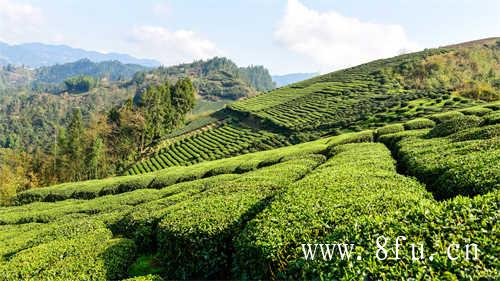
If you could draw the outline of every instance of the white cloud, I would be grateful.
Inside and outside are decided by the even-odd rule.
[[[198,59],[205,59],[220,55],[220,51],[213,42],[200,36],[200,35],[192,31],[184,30],[170,31],[164,27],[154,26],[143,26],[132,29],[132,37],[129,41],[131,45],[130,49],[134,51],[137,56],[148,57],[158,59],[165,65],[169,65],[192,61]]]
[[[34,6],[8,0],[0,0],[0,38],[11,43],[16,43],[28,41],[32,41],[33,35],[39,31],[39,27],[44,23],[44,19],[42,11],[38,8]]]
[[[402,49],[415,50],[419,47],[407,38],[405,31],[402,26],[363,22],[355,18],[344,16],[334,11],[320,12],[311,9],[305,6],[297,0],[288,0],[286,11],[274,34],[276,40],[294,52],[301,54],[311,59],[324,70],[330,70],[355,65],[375,59],[397,55]]]

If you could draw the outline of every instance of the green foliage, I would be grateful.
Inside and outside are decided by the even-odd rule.
[[[112,81],[118,80],[129,79],[137,72],[146,70],[146,67],[132,64],[123,64],[118,61],[107,61],[95,63],[87,59],[82,59],[75,62],[55,65],[54,66],[37,68],[35,71],[35,83],[61,83],[67,78],[79,76],[90,76],[95,79],[100,79],[105,78]]]
[[[500,124],[491,125],[482,127],[478,127],[467,129],[460,131],[447,137],[452,140],[457,142],[470,140],[485,139],[489,139],[494,138],[500,136]]]
[[[337,150],[336,151],[336,146],[351,143],[369,142],[373,142],[374,140],[374,132],[372,131],[362,131],[364,132],[352,133],[348,133],[337,136],[330,138],[328,142],[327,141],[328,147],[328,153],[329,155],[333,155]]]
[[[258,91],[267,91],[273,89],[275,85],[270,74],[268,70],[262,66],[251,66],[247,67],[239,68],[239,73],[242,78],[249,83],[252,87]]]
[[[446,138],[422,138],[421,134],[410,135],[396,140],[391,140],[395,135],[383,141],[390,143],[402,169],[408,174],[416,177],[427,184],[428,188],[434,193],[437,198],[448,198],[458,195],[469,195],[484,194],[499,188],[500,178],[500,172],[498,162],[500,158],[500,143],[498,137],[498,128],[491,126],[480,128],[470,128],[462,126],[456,130],[452,130],[457,132]],[[456,125],[453,120],[449,121]]]
[[[157,275],[149,274],[148,275],[135,277],[126,279],[122,280],[124,281],[164,281],[164,279]]]
[[[466,108],[459,111],[467,115],[483,116],[485,115],[491,112],[492,112],[492,110],[488,108],[484,107],[473,107],[469,108]]]
[[[449,112],[442,113],[431,115],[432,116],[428,117],[437,123],[440,123],[451,120],[452,119],[463,116],[464,114],[460,112],[456,111],[451,111]]]
[[[405,130],[405,127],[401,124],[393,124],[391,125],[387,125],[383,127],[376,130],[375,129],[375,134],[377,138],[383,135],[388,134],[399,132]]]
[[[400,82],[406,84],[409,88],[432,89],[436,87],[451,89],[458,95],[469,98],[487,101],[494,101],[500,99],[500,90],[496,82],[500,75],[500,68],[499,49],[493,47],[495,42],[486,42],[466,45],[459,45],[448,48],[443,48],[441,53],[437,53],[431,56],[424,57],[420,60],[408,61],[401,63],[398,67],[386,69],[393,76],[395,76]]]
[[[235,100],[246,97],[254,96],[257,91],[264,91],[271,90],[274,86],[272,79],[267,69],[261,66],[239,67],[230,60],[226,58],[217,57],[204,61],[196,61],[192,63],[168,67],[160,67],[150,71],[137,73],[131,81],[140,87],[152,84],[164,83],[166,81],[174,82],[185,77],[189,77],[192,81],[199,95],[206,100],[228,99]]]
[[[499,124],[500,122],[500,112],[493,112],[487,115],[483,118],[483,123],[484,125],[488,125]]]
[[[364,218],[356,224],[346,224],[335,228],[330,235],[321,240],[328,244],[332,241],[351,241],[357,245],[351,256],[361,255],[363,260],[342,261],[338,259],[327,261],[318,260],[313,262],[306,262],[297,259],[287,272],[287,277],[296,280],[300,279],[349,280],[362,278],[370,280],[421,279],[464,280],[493,280],[499,277],[497,256],[498,248],[496,241],[495,232],[498,215],[500,193],[498,190],[486,195],[472,198],[457,197],[452,200],[438,203],[427,200],[403,207],[397,211],[374,217]],[[376,239],[381,236],[393,238],[389,243],[394,243],[395,237],[405,236],[409,242],[404,242],[399,254],[401,259],[397,261],[391,260],[377,260],[377,254]],[[424,260],[411,261],[411,247],[408,243],[415,243],[417,250],[419,244],[423,243],[424,255]],[[476,244],[479,248],[479,256],[477,260],[473,260],[474,254],[474,247],[470,248],[470,260],[466,260],[465,251],[466,244]],[[450,260],[447,256],[447,248],[453,243],[457,243],[461,245],[458,251],[451,251],[452,256],[458,256],[458,260]],[[433,260],[428,259],[433,253]],[[420,252],[416,251],[417,258]],[[393,253],[388,254],[394,258]]]
[[[310,171],[322,161],[325,157],[307,157],[303,159],[292,160],[251,172],[236,180],[212,189],[203,197],[190,199],[172,206],[158,226],[160,251],[164,259],[169,278],[179,279],[226,278],[223,274],[229,270],[228,257],[232,248],[230,244],[231,238],[244,224],[248,220],[265,207],[274,194]],[[274,176],[279,173],[279,178]]]
[[[273,201],[270,206],[250,221],[235,241],[236,252],[233,263],[233,274],[236,279],[298,279],[283,274],[289,262],[302,259],[300,245],[309,241],[319,241],[336,228],[348,225],[353,226],[359,219],[388,213],[403,206],[412,205],[422,199],[428,197],[423,186],[414,180],[397,174],[389,151],[382,144],[349,144],[337,146],[333,157],[304,178],[288,188],[284,195]]]
[[[140,256],[129,268],[128,272],[130,276],[141,276],[139,277],[135,277],[139,279],[132,279],[135,280],[151,280],[153,274],[157,274],[162,272],[162,268],[158,266],[158,257],[150,255]]]
[[[75,77],[72,77],[65,80],[64,81],[65,86],[67,91],[71,93],[81,93],[90,91],[93,87],[95,87],[97,82],[92,77],[88,76],[79,76]]]
[[[206,131],[201,130],[178,140],[166,140],[163,144],[159,143],[156,147],[157,150],[148,160],[140,162],[133,166],[128,171],[129,174],[138,174],[146,172],[150,172],[169,167],[190,164],[194,164],[203,161],[219,159],[255,151],[279,147],[290,144],[278,135],[261,130],[258,131],[228,122],[218,126],[215,123],[216,128]],[[165,145],[165,147],[160,146]]]
[[[398,169],[421,180],[436,197],[452,197],[457,194],[471,195],[485,194],[471,199],[458,197],[443,203],[436,202],[419,182],[396,172],[396,166],[390,151],[382,144],[373,142],[373,131],[350,133],[302,144],[183,167],[176,167],[148,174],[72,183],[26,191],[17,196],[19,206],[0,208],[0,272],[6,272],[5,280],[30,279],[66,280],[70,279],[115,280],[145,274],[159,274],[168,279],[351,279],[362,275],[368,278],[423,276],[424,272],[433,276],[445,275],[473,279],[495,276],[494,217],[498,208],[498,202],[500,148],[497,125],[467,128],[443,138],[426,138],[430,129],[408,130],[383,135],[378,139],[390,147],[398,162]],[[434,262],[382,262],[372,259],[374,239],[382,234],[392,237],[401,234],[424,242],[429,249],[442,252],[445,242],[477,241],[487,248],[481,248],[481,262],[466,263],[462,260],[448,262],[438,253]],[[300,244],[309,242],[356,241],[355,253],[363,254],[363,261],[304,261]],[[160,280],[155,275],[146,275],[134,280]],[[56,201],[28,203],[35,200]]]
[[[185,167],[176,167],[151,173],[138,175],[106,178],[107,179],[65,183],[47,187],[32,189],[19,193],[13,198],[13,202],[18,205],[27,204],[40,201],[46,201],[50,202],[71,199],[90,199],[110,194],[117,194],[132,191],[138,189],[153,188],[160,189],[173,184],[202,178],[206,176],[211,176],[224,173],[244,172],[256,168],[275,164],[283,160],[299,157],[303,155],[323,153],[327,150],[328,139],[313,142],[271,150],[248,154],[216,161],[205,162]],[[248,167],[248,163],[253,163],[253,168]],[[334,137],[331,139],[340,139],[340,137]]]
[[[433,137],[443,137],[457,132],[461,130],[479,126],[482,120],[481,118],[474,116],[460,116],[441,123],[436,126],[429,132],[428,136],[432,138]]]
[[[428,128],[433,128],[436,124],[435,122],[429,119],[425,118],[418,118],[406,122],[405,124],[404,122],[404,128],[407,130],[414,130]]]
[[[7,245],[12,250],[12,242],[20,248],[15,252],[8,252],[11,256],[6,260],[0,261],[0,270],[3,280],[76,280],[88,279],[99,280],[119,279],[124,277],[123,273],[134,257],[135,246],[132,241],[125,239],[113,239],[110,231],[106,229],[102,222],[81,220],[67,223],[61,222],[31,228],[29,234],[13,237],[7,240],[2,240],[3,247]],[[27,227],[22,225],[8,230],[13,233]],[[5,229],[2,234],[6,234]]]

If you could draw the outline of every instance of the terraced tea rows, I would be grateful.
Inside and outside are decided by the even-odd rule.
[[[376,127],[385,122],[403,121],[434,112],[460,107],[467,106],[458,100],[449,100],[449,92],[443,89],[435,89],[434,93],[427,91],[422,92],[407,89],[393,78],[389,78],[381,69],[395,67],[419,60],[425,57],[441,53],[448,50],[428,50],[423,52],[373,62],[363,65],[317,77],[303,82],[249,99],[231,104],[228,108],[241,116],[252,116],[266,120],[278,127],[299,131],[315,129],[323,130],[330,128],[340,129],[355,126],[367,127],[366,125]],[[419,102],[419,106],[415,106],[412,102]],[[408,113],[405,117],[397,113]],[[473,102],[464,99],[464,103]]]
[[[131,175],[145,173],[154,171],[174,166],[179,166],[193,164],[203,161],[220,159],[246,153],[289,145],[289,143],[286,138],[266,131],[259,130],[259,131],[241,127],[228,123],[217,128],[199,133],[182,139],[171,144],[166,147],[161,149],[152,156],[146,160],[138,163],[129,169],[127,174]]]
[[[450,87],[449,83],[455,83],[460,78],[451,79],[455,82],[440,81],[445,74],[438,72],[439,68],[447,68],[443,63],[447,54],[452,57],[458,50],[449,48],[438,48],[376,61],[323,75],[230,104],[213,116],[225,119],[232,119],[235,126],[256,128],[255,132],[262,135],[253,140],[249,139],[248,145],[251,149],[246,149],[247,143],[241,142],[232,147],[223,141],[214,140],[222,144],[210,147],[211,139],[205,144],[203,140],[197,141],[187,134],[176,135],[172,139],[173,145],[165,148],[160,144],[152,149],[157,151],[163,149],[160,153],[146,155],[148,159],[128,170],[128,174],[137,174],[178,165],[184,165],[261,150],[279,147],[287,142],[298,143],[342,133],[376,128],[396,122],[403,122],[437,113],[466,108],[485,103],[471,95],[457,96],[457,92],[465,86],[457,88]],[[212,127],[210,138],[215,139],[228,135]],[[417,81],[423,80],[419,85],[408,81],[405,75],[413,72]],[[456,71],[471,72],[467,68],[475,63],[470,63]],[[186,145],[177,141],[176,137],[188,139]],[[438,75],[435,79],[427,82],[424,77]],[[483,52],[491,52],[492,46],[485,46]],[[430,64],[424,67],[422,63],[428,59]],[[255,145],[261,142],[265,145]]]

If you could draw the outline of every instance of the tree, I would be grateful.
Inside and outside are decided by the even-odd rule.
[[[99,137],[96,137],[89,148],[87,156],[87,160],[88,178],[91,179],[98,178],[101,176],[102,172],[103,163],[105,159],[105,152],[103,140]]]
[[[68,92],[76,92],[80,93],[82,92],[86,92],[93,88],[97,83],[95,79],[89,76],[79,76],[77,77],[72,77],[65,80],[64,83]]]
[[[70,180],[81,180],[83,164],[83,154],[85,145],[84,140],[84,133],[85,133],[82,114],[80,108],[75,108],[72,113],[69,123],[67,127],[66,153],[68,157],[69,163],[68,162]]]
[[[195,93],[196,91],[190,79],[188,78],[184,78],[177,81],[173,88],[172,95],[172,103],[175,110],[177,114],[177,120],[182,122],[186,113],[193,109],[195,102]]]

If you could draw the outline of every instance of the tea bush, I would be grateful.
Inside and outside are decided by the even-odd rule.
[[[357,220],[365,216],[372,216],[392,211],[406,205],[412,205],[429,196],[423,186],[414,180],[397,174],[390,152],[381,144],[349,144],[336,147],[333,157],[304,178],[290,187],[286,192],[271,203],[267,208],[248,223],[240,234],[235,239],[235,256],[233,260],[233,279],[288,279],[279,275],[286,267],[289,262],[299,257],[301,243],[309,243],[313,241],[319,241],[334,229],[343,225],[355,225]]]
[[[470,128],[479,126],[482,121],[482,119],[478,117],[474,116],[460,116],[443,122],[434,127],[429,133],[428,136],[432,138],[435,137],[444,137],[462,130]]]
[[[301,178],[324,160],[324,156],[318,155],[292,160],[250,172],[239,178],[208,190],[201,196],[197,196],[177,204],[168,209],[164,218],[158,226],[158,239],[161,253],[168,271],[168,277],[174,279],[223,279],[229,277],[224,275],[229,271],[228,259],[232,250],[231,239],[245,223],[266,206],[274,195],[297,179]]]
[[[404,122],[404,128],[407,130],[412,130],[429,128],[433,128],[436,124],[435,122],[429,119],[425,118],[418,118],[406,122],[405,124]]]
[[[391,125],[387,125],[383,127],[376,130],[375,131],[375,135],[377,139],[383,135],[388,134],[404,131],[405,129],[403,125],[401,124],[393,124]]]
[[[471,198],[458,197],[441,203],[426,200],[414,205],[405,206],[397,211],[374,217],[364,218],[356,224],[346,224],[335,228],[330,235],[324,238],[325,244],[335,240],[341,243],[355,243],[356,247],[349,261],[336,259],[325,261],[318,259],[314,261],[293,260],[283,275],[287,279],[302,280],[355,280],[359,279],[370,280],[394,280],[398,279],[413,280],[433,279],[446,280],[497,280],[499,275],[498,260],[498,214],[500,198],[500,190],[488,194]],[[376,239],[381,236],[392,238],[388,245],[393,244],[396,236],[405,236],[407,239],[401,247],[398,261],[388,259],[381,261],[376,258],[377,252]],[[424,260],[412,261],[410,243],[423,244]],[[477,244],[479,249],[478,259],[474,259],[473,247],[471,247],[470,260],[466,260],[465,251],[465,244]],[[459,259],[453,261],[447,257],[447,247],[453,243],[461,244],[459,250],[450,252]],[[389,257],[394,259],[394,253],[389,252]],[[358,255],[362,256],[361,260],[354,259]],[[418,249],[415,257],[420,257]],[[433,260],[428,259],[433,253]]]

